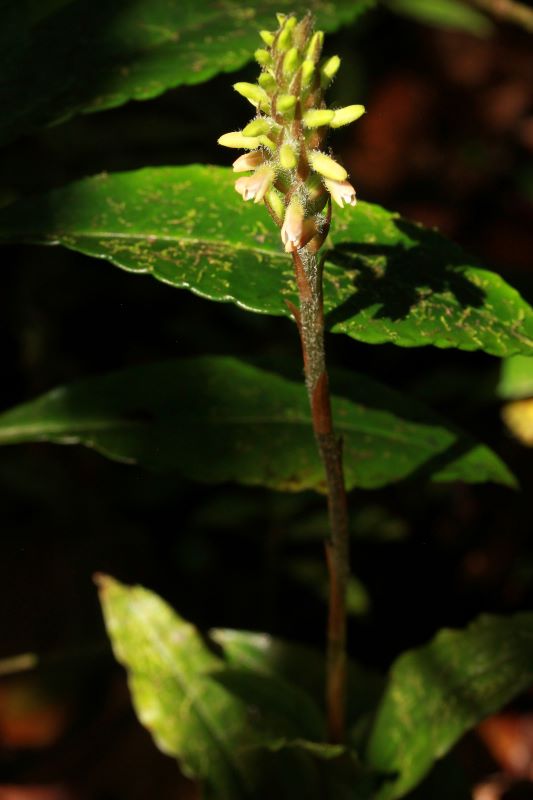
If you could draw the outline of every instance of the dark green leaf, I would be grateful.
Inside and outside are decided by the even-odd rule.
[[[286,800],[296,796],[322,800],[321,775],[317,760],[340,757],[327,746],[319,744],[323,734],[323,721],[317,708],[303,690],[271,675],[232,667],[211,652],[196,629],[181,618],[158,596],[138,586],[127,587],[108,577],[100,577],[98,581],[106,624],[116,657],[127,669],[134,704],[140,720],[150,731],[162,751],[177,758],[185,773],[203,783],[204,797],[215,800],[269,800],[273,796]]]
[[[302,585],[327,604],[329,597],[329,582],[327,572],[322,561],[309,556],[299,556],[284,560],[284,571],[296,582]],[[346,608],[348,616],[361,617],[365,616],[369,613],[371,606],[371,599],[363,583],[355,575],[350,575],[347,585],[346,602]],[[322,530],[327,529],[323,526]]]
[[[460,0],[411,0],[385,0],[387,7],[394,12],[411,18],[419,22],[440,28],[464,31],[482,37],[489,35],[493,30],[493,26],[490,20],[483,14]]]
[[[144,465],[157,470],[176,471],[193,479],[213,482],[231,480],[288,490],[323,489],[323,473],[312,435],[309,406],[304,386],[230,358],[207,357],[135,367],[61,388],[0,415],[0,445],[44,440],[64,444],[82,443],[114,459]],[[342,434],[347,486],[378,487],[414,474],[429,475],[437,480],[494,481],[513,486],[513,476],[494,454],[413,401],[361,375],[345,382],[343,398],[334,398],[333,408],[338,434]]]
[[[533,613],[524,613],[508,617],[482,616],[463,631],[443,630],[429,644],[401,655],[393,666],[372,732],[367,754],[369,766],[388,776],[375,800],[391,800],[402,796],[421,781],[436,760],[445,755],[464,733],[485,717],[499,709],[533,683]]]
[[[258,0],[252,5],[243,4],[240,0],[226,0],[216,3],[191,0],[42,0],[32,2],[29,13],[25,13],[26,3],[14,0],[5,0],[0,5],[2,24],[0,31],[0,104],[3,110],[0,131],[0,143],[39,125],[62,121],[77,113],[94,112],[118,106],[132,99],[147,100],[182,84],[197,84],[220,72],[236,70],[250,60],[255,49],[262,44],[257,31],[276,27],[275,12],[313,10],[322,29],[330,31],[351,22],[375,1],[370,0]]]
[[[280,235],[263,207],[244,203],[233,188],[234,177],[229,170],[213,167],[191,166],[171,168],[154,168],[87,179],[34,200],[21,201],[0,213],[0,239],[60,244],[86,254],[105,259],[129,271],[150,273],[160,280],[211,299],[232,302],[251,311],[289,316],[286,300],[296,301],[291,259],[281,251]],[[336,247],[329,254],[325,272],[325,303],[329,328],[368,343],[392,342],[404,346],[432,345],[470,350],[481,349],[494,355],[533,354],[533,310],[500,276],[477,267],[469,256],[437,233],[419,227],[375,205],[361,203],[355,208],[335,209],[331,233]]]
[[[278,639],[267,634],[223,629],[210,631],[210,637],[223,648],[225,657],[229,663],[238,667],[268,675],[273,675],[301,687],[322,707],[323,706],[325,679],[325,667],[323,654],[307,646]],[[348,681],[347,716],[349,724],[357,721],[360,716],[374,711],[383,688],[383,679],[377,674],[350,660],[348,668]]]

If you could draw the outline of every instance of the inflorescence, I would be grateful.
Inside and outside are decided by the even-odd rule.
[[[274,32],[264,30],[259,33],[265,46],[256,51],[255,57],[262,69],[257,84],[238,82],[233,87],[256,108],[256,116],[243,130],[225,134],[217,141],[223,146],[248,150],[233,163],[233,171],[253,173],[236,179],[235,187],[245,200],[264,202],[280,230],[286,253],[290,253],[306,246],[315,252],[321,247],[328,233],[331,214],[331,197],[339,206],[356,204],[356,196],[344,167],[322,150],[329,128],[337,128],[355,121],[365,113],[364,105],[353,105],[335,110],[326,108],[324,93],[339,69],[340,59],[335,55],[321,61],[324,33],[312,30],[312,17],[308,14],[300,21],[293,15],[278,14],[279,29]]]

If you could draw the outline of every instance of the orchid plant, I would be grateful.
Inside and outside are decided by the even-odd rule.
[[[126,668],[135,711],[161,751],[177,759],[184,774],[200,783],[205,800],[398,800],[417,788],[441,758],[437,782],[420,797],[462,797],[449,753],[462,735],[533,683],[533,614],[483,615],[462,630],[441,630],[428,644],[399,653],[386,676],[363,665],[372,662],[347,623],[349,592],[356,584],[350,572],[350,537],[365,527],[356,510],[362,495],[408,479],[475,484],[488,481],[516,489],[518,481],[496,453],[417,400],[351,369],[337,371],[341,392],[331,397],[325,348],[325,297],[329,332],[364,344],[480,350],[509,364],[518,355],[524,362],[503,381],[508,401],[532,378],[533,309],[511,286],[440,235],[357,197],[345,168],[327,147],[328,133],[363,117],[364,105],[327,108],[325,94],[341,67],[338,55],[323,55],[324,33],[303,5],[281,0],[276,29],[270,31],[271,0],[210,2],[174,0],[117,3],[70,1],[35,4],[28,21],[15,2],[0,34],[8,68],[0,83],[12,101],[0,126],[4,140],[39,124],[57,123],[77,113],[114,108],[129,99],[145,100],[166,89],[206,81],[216,73],[240,68],[261,37],[254,56],[261,70],[256,83],[238,81],[233,88],[254,106],[254,116],[243,129],[219,136],[221,146],[245,151],[229,167],[195,164],[103,173],[33,197],[17,199],[0,210],[0,238],[10,244],[58,245],[134,273],[142,273],[207,300],[233,303],[239,310],[292,319],[300,335],[305,382],[258,367],[255,360],[205,354],[148,364],[135,353],[132,366],[58,388],[0,413],[0,445],[46,442],[85,446],[119,462],[167,474],[173,503],[176,482],[183,478],[208,484],[233,482],[275,491],[316,491],[327,496],[329,522],[322,516],[306,544],[326,543],[327,653],[267,633],[219,628],[201,633],[151,590],[96,575],[106,628],[116,659]],[[372,0],[308,0],[323,29],[332,30],[354,20],[373,5]],[[203,609],[206,605],[205,580],[193,578],[182,591],[197,591]],[[40,486],[31,496],[30,510],[43,494],[41,460],[32,465]],[[246,582],[234,588],[238,604],[246,602],[251,579],[245,568]],[[222,598],[229,579],[217,560],[212,569],[224,575],[212,594]],[[0,663],[4,674],[29,662],[25,656]],[[284,517],[284,535],[292,536],[293,512]],[[71,41],[80,46],[66,85],[65,66],[77,52]],[[323,605],[322,562],[317,594]],[[352,515],[349,521],[347,493],[352,490]],[[185,319],[195,337],[197,320]],[[206,142],[219,134],[211,126]],[[21,493],[23,479],[12,481]],[[37,74],[40,93],[32,89]]]
[[[233,87],[256,108],[256,115],[243,130],[223,134],[218,141],[222,146],[249,150],[232,164],[235,172],[252,172],[251,176],[238,178],[234,186],[245,201],[263,202],[280,231],[285,252],[292,254],[299,293],[299,308],[289,305],[300,331],[306,380],[316,441],[324,467],[327,482],[330,531],[326,541],[326,552],[330,578],[326,697],[329,737],[332,742],[342,742],[345,736],[346,670],[346,597],[349,569],[348,516],[341,444],[334,434],[325,357],[322,276],[323,263],[319,252],[329,233],[332,213],[332,198],[340,207],[356,205],[356,193],[343,166],[322,149],[329,130],[354,122],[365,113],[364,105],[356,104],[335,110],[326,108],[324,93],[340,68],[340,58],[335,55],[321,60],[324,37],[323,31],[314,31],[312,17],[309,13],[298,21],[295,15],[277,14],[279,26],[276,31],[263,30],[259,33],[265,46],[254,53],[262,69],[257,84],[238,82]]]

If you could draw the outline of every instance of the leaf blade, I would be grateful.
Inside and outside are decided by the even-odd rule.
[[[508,618],[486,615],[479,618],[464,630],[441,630],[429,644],[402,654],[395,662],[371,733],[367,754],[368,766],[389,775],[376,796],[376,800],[391,800],[402,796],[419,783],[437,759],[441,758],[465,732],[486,716],[496,711],[533,682],[533,613],[520,613]]]
[[[234,175],[227,169],[194,165],[183,167],[149,168],[132,172],[95,176],[37,198],[22,201],[0,212],[0,240],[56,244],[108,261],[131,272],[148,273],[163,282],[213,300],[231,302],[246,310],[280,316],[291,316],[285,301],[298,301],[291,261],[281,250],[278,232],[262,207],[243,203],[233,189]],[[336,209],[331,230],[335,248],[328,253],[324,276],[324,299],[329,329],[371,344],[390,342],[407,347],[430,345],[471,350],[481,349],[496,356],[533,354],[533,309],[501,277],[481,268],[457,247],[433,231],[425,230],[376,205],[361,203],[355,208]]]
[[[223,660],[210,651],[197,630],[178,615],[158,596],[140,586],[126,586],[107,576],[98,576],[97,580],[104,619],[117,660],[126,668],[135,709],[141,721],[150,731],[160,749],[177,758],[186,774],[202,782],[206,796],[223,800],[248,800],[271,797],[271,790],[288,800],[294,785],[300,784],[311,800],[319,800],[319,790],[316,785],[316,771],[311,752],[306,752],[306,743],[319,750],[324,720],[312,702],[303,691],[271,676],[229,669]],[[287,750],[281,758],[269,750],[279,740],[303,744]],[[287,781],[286,770],[292,779]]]
[[[489,18],[476,9],[465,5],[457,0],[432,0],[432,3],[428,3],[423,0],[386,0],[387,7],[393,12],[410,18],[421,23],[439,28],[463,31],[481,37],[487,37],[495,30]]]
[[[222,3],[198,3],[193,0],[96,0],[60,0],[33,5],[28,15],[22,13],[23,4],[6,3],[8,20],[0,35],[0,50],[8,55],[1,61],[0,102],[5,112],[0,129],[0,142],[4,142],[39,125],[61,122],[78,113],[90,113],[116,107],[130,100],[147,100],[169,89],[185,84],[193,85],[207,80],[219,72],[234,71],[248,62],[259,43],[258,30],[274,26],[276,11],[305,13],[308,7],[316,14],[320,25],[328,32],[350,23],[373,4],[373,0],[342,0],[333,4],[325,0],[262,0],[246,8],[237,0],[226,0]],[[11,13],[12,6],[21,6],[20,12]],[[11,47],[16,39],[23,46]]]
[[[321,491],[324,486],[323,470],[314,443],[308,400],[303,386],[230,357],[203,357],[135,367],[60,388],[0,415],[0,444],[46,441],[67,444],[80,443],[118,461],[141,464],[153,470],[175,472],[196,480],[214,482],[233,480],[243,483],[293,491],[312,488]],[[438,480],[496,481],[513,487],[515,480],[495,454],[417,403],[363,376],[344,378],[343,396],[333,398],[333,410],[338,433],[343,435],[347,487],[376,488],[417,473]]]

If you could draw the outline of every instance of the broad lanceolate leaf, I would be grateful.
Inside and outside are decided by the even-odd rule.
[[[57,243],[89,255],[106,259],[128,271],[147,272],[170,285],[185,288],[210,299],[233,302],[251,311],[289,316],[286,300],[297,301],[291,258],[282,252],[279,233],[263,207],[244,203],[233,187],[234,177],[229,170],[209,166],[148,169],[87,179],[33,200],[21,201],[0,213],[0,240]],[[494,355],[533,354],[533,310],[500,276],[475,266],[471,258],[436,232],[425,230],[375,205],[361,203],[355,208],[335,209],[331,234],[335,247],[329,253],[325,269],[325,305],[329,328],[368,343],[392,342],[404,346],[434,345],[468,350],[481,349]]]
[[[229,480],[293,490],[323,487],[323,472],[312,435],[308,402],[304,386],[230,358],[210,357],[168,362],[132,368],[60,388],[0,415],[0,444],[45,441],[70,444],[80,442],[118,460],[141,463],[153,469],[176,471],[190,478],[215,482]],[[364,377],[354,375],[343,387],[344,397],[334,398],[333,407],[337,432],[343,437],[347,487],[378,487],[413,474],[429,475],[438,480],[495,481],[512,486],[514,480],[502,462],[491,452],[414,402]]]
[[[269,800],[274,796],[285,800],[297,796],[320,800],[324,799],[321,784],[323,770],[316,759],[335,759],[339,755],[320,745],[323,735],[323,719],[310,697],[300,688],[272,675],[232,667],[210,650],[196,629],[181,618],[158,596],[139,586],[127,587],[108,577],[98,579],[105,621],[116,657],[127,668],[134,705],[141,721],[151,732],[160,749],[178,759],[183,770],[204,784],[204,797],[214,800]]]
[[[257,0],[252,4],[231,0],[214,3],[190,0],[36,0],[28,14],[24,1],[4,0],[0,4],[2,23],[0,34],[0,104],[3,111],[0,129],[0,143],[39,125],[61,121],[79,112],[93,112],[121,105],[131,99],[144,100],[157,96],[169,88],[202,82],[219,72],[236,70],[250,60],[255,49],[261,45],[258,30],[276,27],[275,12],[304,12],[307,8],[314,12],[321,28],[331,31],[356,19],[375,0]]]
[[[443,756],[465,732],[482,719],[500,708],[533,683],[533,613],[522,613],[510,617],[482,616],[463,631],[443,630],[427,645],[405,653],[395,662],[375,721],[368,748],[368,763],[384,775],[384,782],[375,800],[390,800],[403,796],[421,780],[435,761]]]

